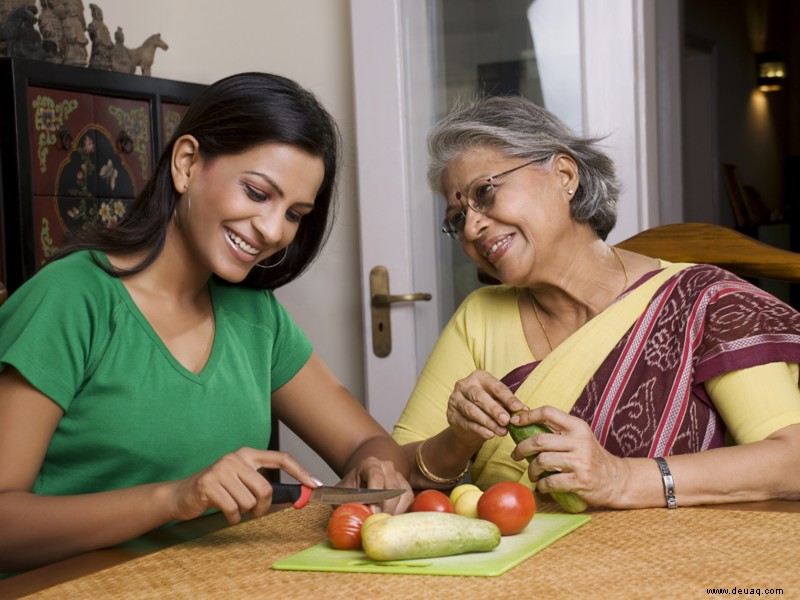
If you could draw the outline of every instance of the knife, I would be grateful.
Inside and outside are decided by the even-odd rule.
[[[383,489],[351,488],[327,486],[312,488],[299,484],[271,483],[273,490],[273,503],[281,503],[292,502],[295,509],[301,508],[310,502],[315,502],[335,504],[343,504],[353,502],[366,504],[380,502],[403,494],[406,490],[400,489]]]

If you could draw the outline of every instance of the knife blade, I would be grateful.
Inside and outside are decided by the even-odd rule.
[[[327,486],[312,488],[299,484],[271,483],[273,490],[273,503],[281,503],[292,502],[295,509],[301,508],[310,502],[314,502],[334,504],[343,504],[351,502],[367,503],[377,503],[403,494],[406,490],[400,489],[383,489],[351,488]]]

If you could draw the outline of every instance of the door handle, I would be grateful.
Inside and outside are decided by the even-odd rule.
[[[411,293],[409,294],[396,295],[380,294],[373,294],[372,299],[372,305],[378,307],[383,306],[387,306],[393,303],[403,302],[426,301],[431,300],[432,296],[427,293]]]
[[[428,293],[413,293],[393,295],[389,291],[389,279],[388,270],[383,266],[375,266],[370,273],[370,291],[373,351],[375,355],[382,358],[388,356],[391,352],[392,345],[391,332],[391,320],[390,311],[392,304],[398,303],[422,301],[430,301],[433,297]]]

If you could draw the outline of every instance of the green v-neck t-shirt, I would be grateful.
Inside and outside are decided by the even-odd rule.
[[[188,477],[243,446],[266,449],[271,435],[271,393],[289,381],[311,357],[311,343],[270,291],[248,289],[211,280],[209,286],[215,317],[215,337],[208,361],[199,375],[185,369],[172,355],[130,297],[121,280],[105,273],[85,250],[49,264],[17,290],[0,309],[0,367],[13,366],[33,385],[65,411],[50,443],[32,492],[44,495],[64,495],[96,492]]]

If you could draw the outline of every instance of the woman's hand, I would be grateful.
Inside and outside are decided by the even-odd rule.
[[[446,413],[448,422],[459,441],[466,446],[479,446],[485,441],[495,436],[504,436],[507,432],[507,426],[513,413],[526,408],[513,394],[508,387],[488,372],[477,370],[467,377],[456,382],[454,389],[449,399]]]
[[[243,514],[249,513],[256,518],[267,513],[272,504],[272,487],[259,470],[276,468],[286,472],[302,483],[313,488],[322,484],[313,477],[288,453],[253,449],[245,447],[224,456],[212,465],[189,477],[175,482],[171,489],[174,520],[185,520],[196,518],[209,509],[219,509],[230,524],[239,523]]]
[[[517,445],[511,456],[514,460],[521,460],[529,456],[539,454],[530,464],[528,470],[529,479],[536,483],[538,492],[547,493],[554,491],[571,491],[576,493],[592,506],[612,506],[615,500],[621,497],[628,483],[630,473],[625,460],[609,453],[600,445],[589,426],[585,421],[553,407],[547,406],[521,412],[513,418],[514,424],[522,426],[534,423],[542,423],[548,426],[552,432],[535,435]],[[542,478],[544,472],[552,473]]]
[[[401,489],[406,490],[404,494],[387,500],[380,504],[370,505],[373,512],[387,512],[393,514],[405,513],[413,500],[413,491],[407,479],[395,469],[394,465],[391,461],[379,459],[375,457],[369,457],[362,461],[353,469],[349,471],[341,481],[339,485],[345,487],[379,489]]]

